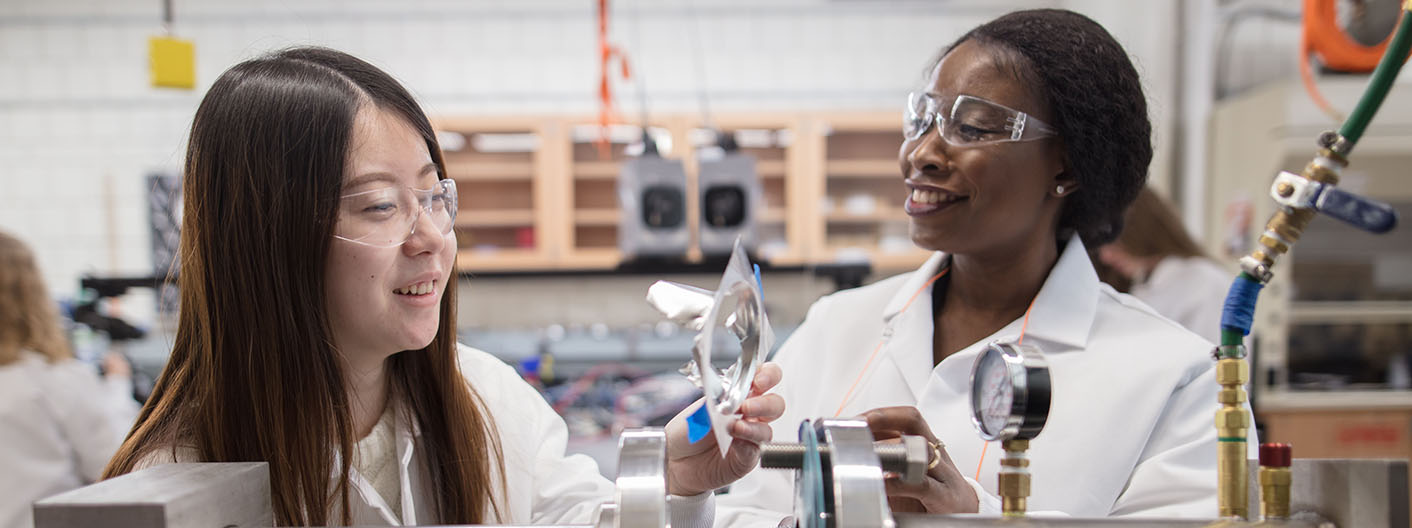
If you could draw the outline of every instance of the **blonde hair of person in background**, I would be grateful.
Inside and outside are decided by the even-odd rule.
[[[1226,292],[1234,275],[1209,258],[1185,228],[1175,208],[1151,188],[1144,188],[1125,214],[1125,226],[1116,240],[1099,248],[1095,265],[1101,278],[1118,290],[1130,294],[1147,303],[1160,314],[1179,323],[1213,343],[1219,340],[1220,330],[1219,321]]]
[[[58,312],[44,285],[35,256],[21,240],[0,231],[0,469],[0,528],[27,528],[32,526],[31,509],[33,501],[96,481],[108,459],[116,450],[138,411],[126,363],[119,359],[106,360],[110,372],[101,383],[90,365],[76,360],[59,323]]]
[[[73,358],[73,354],[58,322],[57,307],[50,300],[33,254],[25,244],[10,234],[0,232],[0,365],[7,365],[19,360],[22,349],[39,353],[50,363]]]

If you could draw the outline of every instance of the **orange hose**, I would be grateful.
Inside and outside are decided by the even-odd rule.
[[[1310,62],[1316,54],[1320,61],[1329,69],[1347,72],[1370,72],[1376,67],[1392,38],[1391,32],[1379,45],[1366,46],[1356,41],[1346,34],[1338,24],[1336,0],[1304,0],[1299,65],[1301,79],[1309,96],[1318,107],[1337,122],[1342,122],[1345,116],[1323,97],[1315,81]]]

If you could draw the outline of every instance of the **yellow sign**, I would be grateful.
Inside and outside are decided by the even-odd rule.
[[[163,87],[189,89],[195,89],[195,65],[194,42],[170,37],[149,37],[149,48],[151,79],[153,87]]]

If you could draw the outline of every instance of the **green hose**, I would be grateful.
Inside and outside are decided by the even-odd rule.
[[[1393,38],[1372,76],[1369,86],[1350,115],[1338,132],[1348,141],[1350,148],[1358,141],[1387,95],[1412,47],[1412,12],[1404,8],[1403,15]]]

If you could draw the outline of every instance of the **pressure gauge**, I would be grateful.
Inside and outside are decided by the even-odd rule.
[[[998,342],[989,344],[977,359],[971,374],[971,400],[973,422],[985,440],[1028,440],[1038,435],[1044,426],[1049,411],[1051,391],[1049,371],[1046,360],[1036,347]]]

